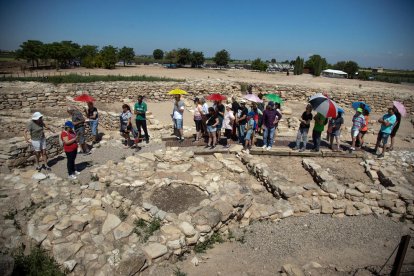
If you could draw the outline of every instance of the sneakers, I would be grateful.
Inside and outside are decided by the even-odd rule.
[[[272,148],[273,147],[269,146],[265,149],[268,151],[272,149]]]
[[[311,152],[319,152],[319,150],[317,149],[312,149]]]
[[[354,147],[350,147],[350,151],[355,151],[355,148]]]
[[[37,170],[39,173],[42,169],[42,166],[38,166],[34,169]]]
[[[305,150],[305,148],[302,148],[298,151],[300,152],[304,152]]]
[[[51,168],[48,166],[44,164],[43,164],[41,168],[42,168],[48,171],[51,171]]]
[[[211,149],[215,149],[217,147],[214,145],[209,148]]]
[[[265,145],[261,148],[264,149],[268,148],[267,147],[267,145]]]
[[[73,174],[71,175],[69,175],[68,178],[70,180],[75,180],[78,178]]]
[[[300,149],[296,146],[291,150],[298,150]]]
[[[383,158],[384,156],[384,154],[382,153],[377,156],[379,158]]]
[[[74,174],[75,175],[80,175],[80,172],[79,171],[75,171]]]

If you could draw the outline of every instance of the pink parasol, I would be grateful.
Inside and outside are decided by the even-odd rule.
[[[252,102],[260,103],[263,102],[259,97],[253,94],[248,94],[244,96],[244,98]]]
[[[393,101],[393,104],[394,106],[399,112],[403,117],[405,117],[407,113],[406,110],[405,106],[402,103],[398,101]]]

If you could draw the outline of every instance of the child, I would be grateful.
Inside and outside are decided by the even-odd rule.
[[[246,151],[248,151],[250,147],[251,149],[252,142],[251,142],[253,138],[255,127],[255,122],[254,117],[255,113],[253,112],[249,112],[247,115],[246,136],[245,134],[245,147]]]
[[[352,120],[353,124],[351,130],[352,146],[351,144],[350,152],[354,151],[357,137],[360,137],[360,131],[362,127],[366,124],[364,116],[362,114],[363,110],[362,108],[358,108],[356,111],[355,115],[354,115]]]
[[[344,111],[340,109],[336,118],[331,118],[330,121],[331,126],[330,141],[330,148],[334,151],[340,151],[340,136],[343,123],[344,125],[344,120],[342,116],[343,112]],[[334,138],[335,138],[337,146],[336,150],[333,149],[333,142]]]

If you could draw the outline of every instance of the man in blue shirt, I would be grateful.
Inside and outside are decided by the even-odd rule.
[[[381,119],[378,120],[379,123],[381,123],[381,128],[379,133],[378,133],[376,146],[375,147],[375,152],[380,155],[377,156],[379,157],[384,157],[387,141],[388,143],[388,138],[390,135],[392,131],[393,127],[396,122],[397,119],[394,113],[394,109],[389,107],[388,112],[388,113],[384,115]],[[383,145],[383,149],[381,154],[379,154],[378,149],[380,145],[380,144],[382,140]]]

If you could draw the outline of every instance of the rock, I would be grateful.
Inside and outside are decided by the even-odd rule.
[[[168,252],[168,248],[166,246],[159,243],[153,243],[143,247],[142,249],[144,253],[147,257],[148,259],[152,260],[159,257],[164,255]]]
[[[337,183],[333,182],[323,182],[321,185],[321,189],[325,191],[325,192],[332,193],[336,193],[337,191]]]
[[[70,219],[70,217],[66,216],[62,218],[59,222],[59,223],[54,226],[55,229],[62,231],[66,229],[72,225],[72,223]]]
[[[63,267],[70,272],[73,270],[77,263],[75,260],[68,260],[70,261],[66,261],[63,263]]]
[[[369,187],[366,185],[360,182],[355,182],[357,183],[354,183],[356,189],[362,193],[368,193],[370,191],[370,187]]]
[[[72,223],[72,228],[75,230],[80,232],[83,231],[84,228],[88,222],[84,217],[77,215],[72,215],[70,219]]]
[[[297,266],[293,264],[286,264],[282,266],[282,272],[286,273],[287,276],[305,276],[304,272]]]
[[[197,257],[196,256],[192,258],[191,262],[194,266],[198,266],[199,265],[199,261]]]
[[[46,179],[47,177],[45,174],[41,173],[38,172],[38,173],[33,174],[32,179],[39,181]]]
[[[321,203],[321,213],[326,214],[332,214],[333,212],[333,205],[331,200],[330,199],[322,198]]]
[[[121,224],[121,220],[117,216],[112,214],[108,214],[108,215],[102,227],[102,233],[105,235],[115,228],[120,224]]]
[[[194,228],[190,223],[186,222],[183,222],[178,225],[178,226],[181,231],[186,235],[184,236],[190,237],[194,236],[196,234],[196,230]]]
[[[212,227],[215,227],[221,220],[221,216],[222,216],[221,212],[214,208],[210,206],[205,206],[194,215],[192,219],[192,222],[200,225],[207,224]]]
[[[150,152],[144,152],[146,153],[141,153],[137,156],[139,156],[154,162],[156,161],[156,158],[154,154]]]
[[[182,233],[180,229],[174,225],[170,224],[166,225],[163,225],[160,230],[161,235],[165,236],[167,240],[177,240],[181,238]]]
[[[63,263],[68,259],[78,252],[82,246],[82,242],[72,243],[68,242],[70,243],[63,243],[55,244],[53,248],[53,254],[58,263]]]
[[[383,191],[382,189],[382,194],[381,196],[383,200],[393,200],[398,198],[398,194],[397,194],[386,189],[384,189]]]
[[[114,234],[115,240],[118,240],[122,238],[127,237],[130,235],[133,230],[133,227],[127,223],[126,222],[122,222],[116,229],[115,227]]]
[[[144,266],[146,262],[146,258],[142,252],[137,253],[139,254],[135,253],[131,256],[125,259],[123,258],[119,264],[116,270],[117,275],[121,276],[128,275],[136,275]]]
[[[232,214],[233,212],[233,206],[229,203],[221,200],[214,204],[214,208],[221,212],[221,221],[224,222],[228,220]]]
[[[352,196],[358,197],[362,197],[365,195],[359,191],[358,191],[354,189],[346,189],[345,192],[345,194]]]
[[[30,222],[27,226],[28,231],[28,235],[33,239],[39,244],[45,239],[46,239],[47,235],[44,231],[38,230],[40,229],[31,223]]]
[[[357,215],[357,211],[355,207],[353,205],[349,204],[348,204],[345,209],[345,214],[349,216],[353,216]]]

